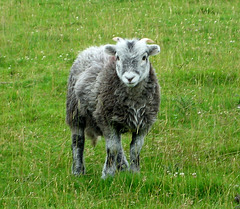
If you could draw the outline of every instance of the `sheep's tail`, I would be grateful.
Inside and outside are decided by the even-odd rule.
[[[78,103],[74,90],[74,88],[76,81],[73,76],[74,75],[70,75],[69,77],[68,84],[67,98],[66,107],[66,123],[71,127],[73,127],[74,123],[74,118],[76,119],[78,116]]]
[[[97,143],[98,140],[101,139],[101,136],[96,133],[92,128],[88,127],[85,129],[85,134],[86,134],[89,139],[90,137],[93,146],[95,147]]]

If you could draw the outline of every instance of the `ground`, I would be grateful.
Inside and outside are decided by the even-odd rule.
[[[138,0],[134,1],[120,0],[113,1],[101,0],[66,1],[60,0],[10,0],[0,2],[1,17],[0,22],[0,80],[1,110],[0,131],[0,208],[181,208],[235,208],[238,203],[234,201],[236,195],[240,193],[239,163],[240,159],[240,111],[239,107],[240,97],[239,26],[240,12],[239,1],[210,1],[204,0],[178,1]],[[68,75],[71,66],[79,51],[93,45],[114,44],[112,40],[114,36],[125,37],[150,38],[161,46],[161,53],[151,59],[157,73],[162,93],[162,102],[157,121],[146,138],[141,155],[141,174],[122,173],[104,181],[100,178],[105,156],[105,140],[100,140],[96,147],[92,147],[90,141],[86,142],[85,158],[87,171],[84,177],[71,176],[71,142],[70,131],[65,122],[65,105]],[[123,145],[129,159],[130,135],[124,135]]]

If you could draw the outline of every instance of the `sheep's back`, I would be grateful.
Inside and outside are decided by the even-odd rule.
[[[68,81],[67,104],[67,111],[66,122],[71,126],[73,126],[73,118],[78,114],[85,114],[90,109],[94,108],[94,105],[96,96],[96,92],[93,90],[99,73],[103,68],[110,56],[104,53],[104,46],[99,47],[91,47],[81,52],[75,60],[71,69]],[[80,103],[83,108],[78,109]]]

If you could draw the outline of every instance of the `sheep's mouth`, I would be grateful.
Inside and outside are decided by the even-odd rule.
[[[132,82],[124,83],[126,82],[123,83],[128,87],[134,87],[139,83],[135,82],[134,83]]]
[[[138,75],[131,73],[125,73],[122,77],[122,81],[125,85],[129,87],[133,87],[137,85],[139,81],[139,75]]]

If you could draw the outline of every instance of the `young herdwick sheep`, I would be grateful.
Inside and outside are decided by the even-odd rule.
[[[112,40],[117,41],[117,45],[108,45],[97,47],[91,47],[81,52],[75,61],[71,69],[68,83],[66,120],[71,129],[72,135],[72,148],[73,156],[72,173],[76,175],[85,174],[84,158],[83,154],[85,141],[85,134],[91,138],[94,145],[99,136],[104,136],[106,143],[106,150],[107,154],[102,173],[103,179],[109,176],[113,176],[117,170],[129,170],[129,165],[124,153],[121,143],[121,134],[130,131],[132,134],[132,140],[130,146],[130,171],[137,172],[140,170],[139,155],[144,142],[144,138],[157,117],[160,101],[160,92],[158,82],[153,68],[149,60],[149,56],[156,55],[161,51],[158,45],[147,45],[153,41],[146,38],[139,40],[138,39],[128,40],[117,37]]]

